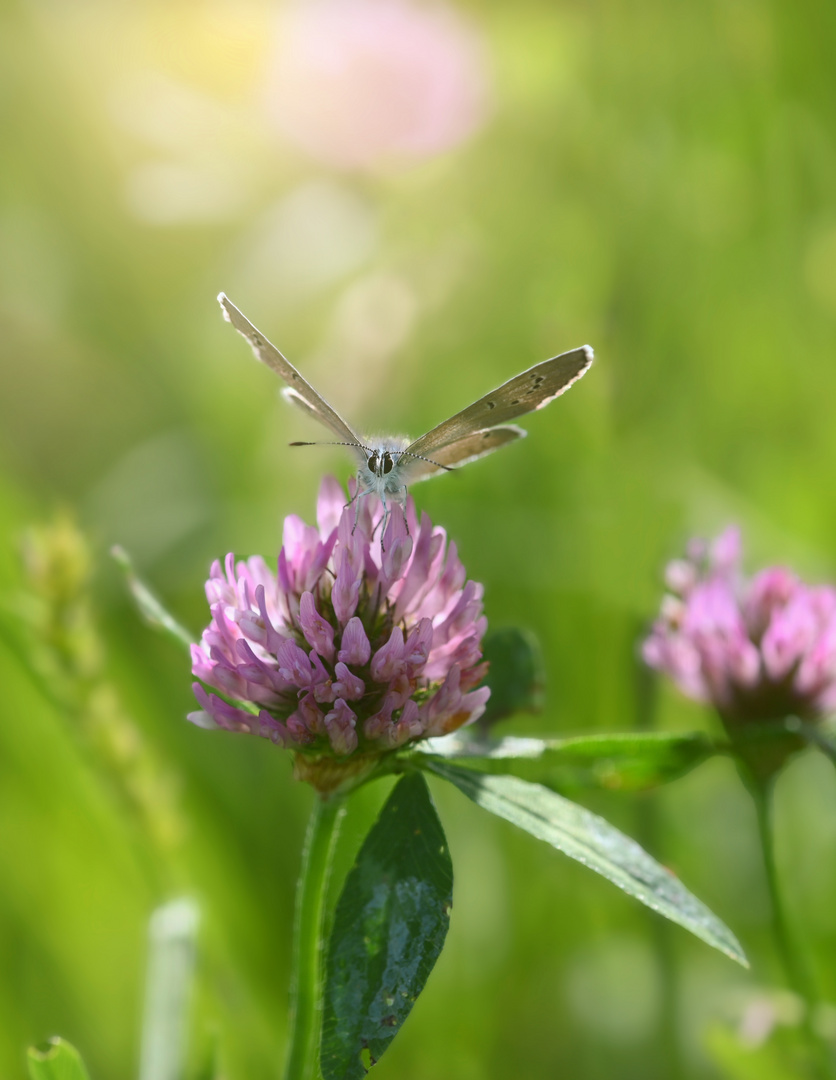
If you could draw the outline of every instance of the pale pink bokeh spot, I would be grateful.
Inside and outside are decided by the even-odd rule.
[[[268,109],[281,134],[319,160],[338,169],[357,169],[404,166],[433,156],[458,145],[482,125],[488,112],[489,82],[484,47],[476,27],[462,15],[440,5],[421,5],[404,0],[310,0],[292,5],[280,22],[277,53],[268,81]]]

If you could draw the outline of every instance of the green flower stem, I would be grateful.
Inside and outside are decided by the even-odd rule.
[[[680,1080],[684,1073],[678,1028],[678,1014],[680,1003],[680,983],[669,920],[657,918],[655,914],[650,916],[648,925],[657,961],[662,990],[659,1020],[659,1045],[663,1056],[665,1073],[669,1080]],[[644,663],[640,651],[640,644],[646,629],[643,622],[637,629],[633,647],[633,681],[635,712],[635,728],[644,732],[657,730],[658,674]],[[647,851],[659,851],[663,848],[660,825],[658,801],[640,800],[637,804],[638,840]]]
[[[308,827],[303,854],[301,873],[297,889],[294,925],[292,982],[290,1016],[290,1041],[283,1080],[315,1080],[319,1075],[317,1055],[322,1003],[321,984],[322,935],[328,878],[340,820],[344,809],[344,800],[340,797],[325,799],[317,796]]]
[[[751,779],[748,786],[755,803],[759,834],[771,905],[773,935],[789,986],[802,1000],[804,1007],[803,1031],[813,1060],[817,1063],[819,1076],[831,1080],[836,1076],[832,1055],[827,1044],[816,1031],[813,1020],[818,1000],[810,974],[802,959],[789,927],[779,885],[775,857],[772,792],[773,780],[759,781]]]

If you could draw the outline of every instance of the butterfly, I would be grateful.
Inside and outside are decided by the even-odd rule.
[[[369,440],[360,437],[265,336],[253,326],[223,292],[218,297],[224,316],[249,343],[256,357],[280,376],[287,384],[282,396],[329,429],[337,438],[337,445],[344,445],[353,450],[358,464],[358,495],[378,494],[384,506],[383,533],[388,515],[387,495],[395,504],[405,508],[407,485],[466,464],[526,435],[523,429],[506,421],[542,408],[563,393],[587,372],[593,360],[593,348],[584,346],[539,363],[511,379],[413,441],[396,438]],[[307,442],[290,445],[313,445]]]

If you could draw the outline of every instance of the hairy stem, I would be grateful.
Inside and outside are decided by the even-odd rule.
[[[790,930],[779,884],[775,858],[775,842],[773,824],[772,780],[763,781],[751,780],[747,785],[754,799],[760,840],[770,900],[773,936],[788,984],[801,999],[804,1007],[803,1031],[809,1047],[812,1060],[816,1063],[818,1075],[824,1080],[832,1080],[836,1076],[832,1054],[827,1044],[815,1030],[814,1015],[818,1002],[813,981]]]
[[[317,1055],[322,1006],[322,938],[328,878],[340,820],[344,809],[344,801],[338,797],[324,799],[317,796],[308,826],[303,855],[301,873],[297,889],[294,925],[292,981],[290,1015],[290,1041],[283,1080],[315,1080],[319,1075]]]

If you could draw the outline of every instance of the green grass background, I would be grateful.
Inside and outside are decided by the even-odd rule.
[[[187,659],[137,620],[107,549],[120,541],[177,617],[198,633],[207,618],[202,588],[210,560],[226,553],[276,555],[285,513],[311,518],[320,475],[351,468],[338,450],[286,447],[317,434],[278,399],[276,384],[221,318],[214,296],[222,288],[360,428],[421,432],[529,364],[588,341],[597,350],[595,368],[565,399],[527,421],[528,440],[462,472],[414,489],[415,501],[454,536],[471,577],[484,582],[490,623],[526,625],[541,638],[548,672],[545,712],[506,725],[519,734],[626,730],[636,725],[633,655],[637,633],[659,604],[662,565],[690,536],[741,523],[750,566],[786,561],[812,580],[832,580],[836,561],[836,7],[826,0],[715,0],[706,4],[534,2],[468,5],[490,55],[494,104],[489,124],[464,147],[410,170],[375,176],[330,173],[281,141],[264,121],[261,98],[275,9],[265,2],[9,2],[0,13],[0,358],[0,587],[2,591],[0,789],[0,1075],[22,1077],[24,1046],[58,1032],[79,1046],[95,1080],[136,1074],[148,915],[160,901],[183,892],[199,899],[203,912],[192,1052],[195,1070],[216,1047],[229,1080],[276,1076],[284,1045],[292,898],[312,792],[292,782],[288,758],[265,741],[206,734],[183,721],[192,703]],[[752,811],[730,764],[716,761],[654,795],[588,794],[583,800],[642,841],[734,929],[753,960],[750,974],[655,918],[595,876],[480,812],[452,791],[434,789],[453,853],[457,887],[449,943],[414,1012],[375,1075],[401,1080],[794,1076],[738,1047],[733,1032],[756,995],[779,985]],[[779,857],[790,909],[826,1000],[836,1001],[836,786],[826,761],[804,756],[789,767],[777,790]],[[92,565],[90,610],[102,659],[55,702],[29,668],[44,661],[44,598],[34,597],[18,556],[27,531],[64,510],[87,537]],[[304,197],[342,208],[350,233],[280,230]],[[215,203],[154,207],[154,168],[220,193]],[[656,723],[666,730],[713,729],[711,715],[663,690]],[[344,870],[385,792],[362,792],[345,825],[339,865]]]

